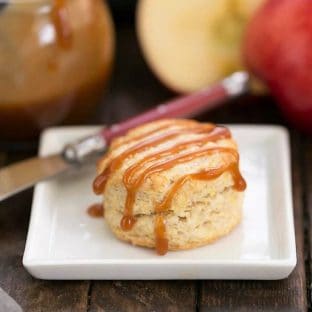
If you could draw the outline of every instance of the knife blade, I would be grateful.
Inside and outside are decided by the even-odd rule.
[[[161,104],[141,114],[122,122],[103,129],[98,133],[75,142],[66,145],[61,154],[53,155],[45,157],[39,157],[30,159],[11,165],[0,170],[0,201],[25,189],[32,186],[38,182],[61,174],[68,170],[76,168],[90,161],[104,153],[107,147],[113,138],[122,135],[130,129],[144,123],[163,118],[189,117],[195,115],[204,110],[215,108],[230,98],[240,95],[249,90],[249,75],[245,72],[236,72],[215,85],[209,87],[185,96],[182,96],[167,102]]]
[[[57,155],[53,155],[45,157],[36,157],[25,160],[9,166],[2,169],[0,169],[0,201],[25,189],[33,185],[38,182],[58,175],[73,168],[74,166],[73,164],[65,160],[63,156],[55,154]]]

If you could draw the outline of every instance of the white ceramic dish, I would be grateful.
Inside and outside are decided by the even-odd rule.
[[[245,200],[243,222],[229,235],[211,245],[196,249],[185,251],[170,252],[164,256],[158,256],[154,250],[132,246],[116,239],[102,220],[89,217],[85,209],[93,203],[101,200],[91,192],[91,184],[95,174],[95,168],[86,168],[76,173],[38,184],[35,189],[28,236],[23,261],[24,266],[33,276],[43,279],[282,279],[290,274],[296,263],[296,254],[292,205],[289,145],[288,134],[284,128],[272,126],[242,126],[236,125],[230,127],[239,145],[241,157],[241,170],[248,183]],[[64,143],[92,133],[99,128],[93,127],[69,127],[48,129],[41,137],[40,156],[60,151]]]

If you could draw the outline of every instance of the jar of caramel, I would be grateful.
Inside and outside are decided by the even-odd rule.
[[[86,121],[94,111],[101,98],[107,80],[110,74],[114,51],[114,34],[113,25],[109,11],[103,0],[6,0],[0,0],[0,139],[22,139],[34,137],[44,128],[53,125],[79,123]]]

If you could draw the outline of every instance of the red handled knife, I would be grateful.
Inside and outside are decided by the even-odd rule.
[[[191,117],[203,111],[217,107],[230,98],[240,95],[248,90],[249,86],[249,75],[245,72],[236,72],[219,83],[188,95],[179,97],[161,104],[154,108],[132,118],[110,126],[93,135],[69,144],[65,146],[62,153],[44,157],[35,157],[0,169],[0,201],[17,193],[43,180],[54,177],[71,169],[75,169],[104,153],[113,138],[122,135],[130,129],[144,123],[164,118]]]

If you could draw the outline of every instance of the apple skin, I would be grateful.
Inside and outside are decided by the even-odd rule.
[[[312,134],[312,1],[308,0],[269,0],[259,9],[249,23],[247,29],[243,48],[245,61],[248,68],[257,76],[266,82],[285,115],[293,125],[306,132]]]

